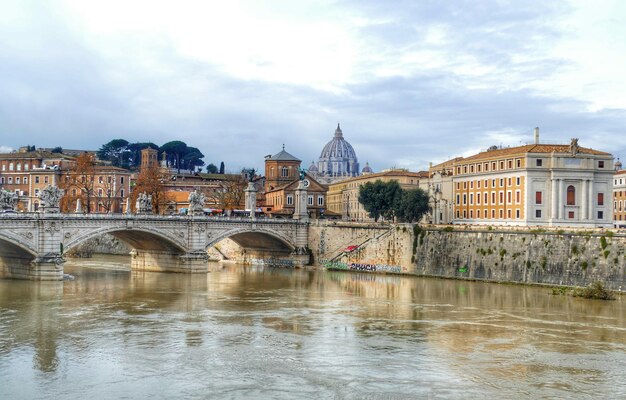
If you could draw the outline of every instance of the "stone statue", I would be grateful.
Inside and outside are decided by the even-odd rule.
[[[59,208],[60,201],[64,193],[64,191],[55,186],[49,185],[41,190],[40,196],[40,200],[42,201],[44,209],[48,209],[53,210]]]
[[[152,211],[152,195],[148,195],[144,192],[138,195],[136,203],[136,209],[138,213],[151,213]]]
[[[571,141],[571,145],[570,143],[569,149],[572,155],[572,156],[576,156],[579,150],[578,142],[578,138],[572,138]]]
[[[189,203],[189,211],[193,213],[194,212],[202,212],[206,198],[206,196],[201,192],[196,191],[198,190],[193,190],[195,191],[191,192],[188,199]]]
[[[3,210],[15,210],[15,208],[17,204],[18,199],[18,195],[15,193],[10,191],[0,190],[0,208]]]
[[[256,172],[254,168],[249,171],[248,180],[249,182],[253,182],[254,180],[255,174]]]
[[[305,171],[303,169],[299,168],[298,167],[299,176],[299,180],[302,181],[305,179]]]

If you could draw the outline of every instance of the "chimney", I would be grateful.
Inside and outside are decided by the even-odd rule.
[[[535,144],[539,144],[539,127],[535,127],[534,130],[534,142]]]

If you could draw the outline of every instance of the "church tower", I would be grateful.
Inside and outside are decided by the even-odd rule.
[[[265,163],[266,191],[272,190],[278,187],[292,182],[299,177],[299,168],[302,161],[284,150],[284,144],[282,150],[278,153],[272,156],[266,156]]]

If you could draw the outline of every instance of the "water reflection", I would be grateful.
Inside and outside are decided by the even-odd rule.
[[[333,271],[250,268],[234,265],[213,268],[208,276],[135,272],[106,263],[95,269],[79,264],[66,266],[66,270],[77,275],[76,281],[54,282],[0,281],[0,397],[96,397],[103,389],[113,397],[203,397],[209,392],[216,397],[245,398],[338,397],[342,398],[438,396],[464,398],[502,395],[506,397],[586,395],[616,398],[626,392],[623,373],[626,367],[626,310],[623,297],[610,303],[549,295],[548,289],[507,285]]]

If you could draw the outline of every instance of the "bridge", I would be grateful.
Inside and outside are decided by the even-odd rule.
[[[308,230],[308,221],[299,219],[239,218],[199,216],[161,216],[149,214],[71,214],[49,213],[0,213],[0,277],[37,280],[62,280],[65,253],[88,240],[108,233],[133,247],[131,266],[134,270],[172,272],[204,273],[208,271],[208,248],[228,237],[241,246],[248,257],[263,259],[285,259],[297,266],[309,264],[309,257],[307,248]]]

